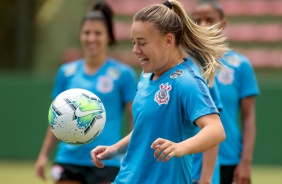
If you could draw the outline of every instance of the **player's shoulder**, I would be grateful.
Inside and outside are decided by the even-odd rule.
[[[130,66],[116,59],[109,57],[107,60],[107,66],[106,73],[113,78],[116,79],[120,78],[121,79],[132,79],[136,80],[136,74],[133,68]]]
[[[109,67],[114,67],[121,71],[130,71],[128,70],[132,71],[133,70],[132,67],[122,62],[121,61],[111,57],[108,57],[107,61],[109,65]]]
[[[193,59],[190,57],[186,58],[183,58],[183,59],[187,65],[193,69],[193,70],[197,70],[200,71],[199,67],[198,66],[195,62],[195,59]]]
[[[189,61],[183,62],[181,67],[183,68],[184,74],[186,77],[193,78],[193,79],[198,78],[202,79],[201,72],[199,68],[192,60],[187,60]]]
[[[233,50],[230,50],[224,55],[223,62],[226,62],[224,63],[233,67],[240,67],[246,65],[250,65],[250,63],[249,59],[245,56]]]
[[[187,87],[192,87],[200,85],[206,85],[206,84],[200,73],[200,71],[198,67],[191,61],[186,61],[182,63],[181,63],[179,67],[170,74],[170,78],[173,80],[176,80],[180,87],[185,86],[187,90]]]
[[[81,65],[82,67],[83,61],[83,59],[79,59],[74,61],[66,63],[65,63],[62,65],[61,66],[59,70],[65,75],[63,76],[69,77],[74,75],[79,69]]]

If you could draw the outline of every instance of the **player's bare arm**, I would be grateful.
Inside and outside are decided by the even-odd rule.
[[[112,158],[117,155],[125,153],[128,146],[129,142],[132,132],[131,131],[128,135],[121,140],[115,144],[111,146],[98,146],[91,151],[91,153],[92,163],[99,168],[103,168],[104,167],[104,163],[100,160],[107,160]]]
[[[152,143],[151,148],[155,150],[154,156],[159,161],[163,160],[165,162],[169,160],[174,156],[179,157],[183,156],[183,155],[196,153],[205,151],[217,145],[225,139],[225,133],[222,125],[218,115],[216,114],[210,114],[212,115],[207,115],[200,118],[196,120],[196,124],[201,128],[201,131],[195,136],[184,141],[179,143],[175,143],[161,138],[158,139]]]

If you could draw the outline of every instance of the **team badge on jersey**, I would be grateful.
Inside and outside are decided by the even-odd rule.
[[[217,77],[218,81],[222,84],[227,85],[232,84],[234,80],[234,70],[231,68],[225,67],[218,73]]]
[[[239,57],[235,56],[228,56],[227,55],[226,60],[231,66],[238,67],[240,65],[241,61]]]
[[[156,92],[154,99],[154,101],[155,101],[160,105],[164,104],[168,104],[169,98],[170,100],[169,91],[170,91],[172,87],[167,83],[166,84],[162,84],[158,87],[160,87],[160,90]]]
[[[110,77],[106,76],[100,76],[98,79],[98,81],[96,85],[97,90],[102,93],[110,93],[113,89],[113,81]]]
[[[77,65],[76,64],[72,64],[68,66],[64,69],[64,73],[66,77],[67,77],[71,76],[75,74],[77,70]]]
[[[107,71],[107,75],[113,79],[115,80],[119,78],[120,76],[120,71],[118,69],[114,68],[109,68]]]
[[[170,77],[172,79],[173,79],[177,78],[183,74],[183,70],[175,70],[177,71],[173,71],[175,72],[171,74]]]

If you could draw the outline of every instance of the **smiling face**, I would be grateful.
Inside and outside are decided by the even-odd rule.
[[[108,47],[109,39],[107,29],[105,25],[102,21],[98,20],[86,20],[83,24],[81,28],[80,34],[80,38],[85,55],[89,57],[95,57],[99,55],[99,54],[103,54],[106,53]]]
[[[200,5],[196,5],[192,14],[192,16],[195,22],[200,26],[211,26],[222,21],[222,17],[220,15],[219,11],[214,7],[210,4],[198,4]],[[222,26],[224,25],[220,25]],[[223,28],[225,27],[221,27]]]
[[[164,35],[159,32],[152,24],[148,22],[134,21],[131,28],[131,39],[134,46],[133,47],[133,52],[139,59],[141,65],[145,73],[149,73],[152,72],[157,73],[163,69],[167,64],[169,60],[168,59],[167,54],[168,56],[168,48],[169,48],[171,44],[170,45],[171,40],[169,40],[168,35]]]

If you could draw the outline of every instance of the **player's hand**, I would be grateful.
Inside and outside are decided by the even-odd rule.
[[[197,184],[211,184],[212,183],[211,180],[203,180],[201,178]]]
[[[251,164],[249,163],[243,162],[243,161],[239,163],[235,169],[233,176],[233,180],[232,184],[250,184],[251,182],[250,183],[251,168]]]
[[[35,167],[35,171],[37,176],[42,179],[45,180],[46,180],[45,173],[45,168],[48,162],[48,158],[46,157],[42,157],[44,156],[40,157],[39,157],[36,162]]]
[[[113,146],[98,146],[92,150],[90,154],[91,154],[92,162],[95,166],[99,168],[103,168],[104,167],[104,163],[100,160],[107,160],[112,158],[117,155],[117,153]]]
[[[166,162],[172,158],[173,156],[179,157],[183,156],[180,151],[181,149],[178,143],[175,143],[165,139],[159,138],[152,143],[151,148],[155,150],[154,155],[155,158],[157,158],[157,161],[161,161]]]

